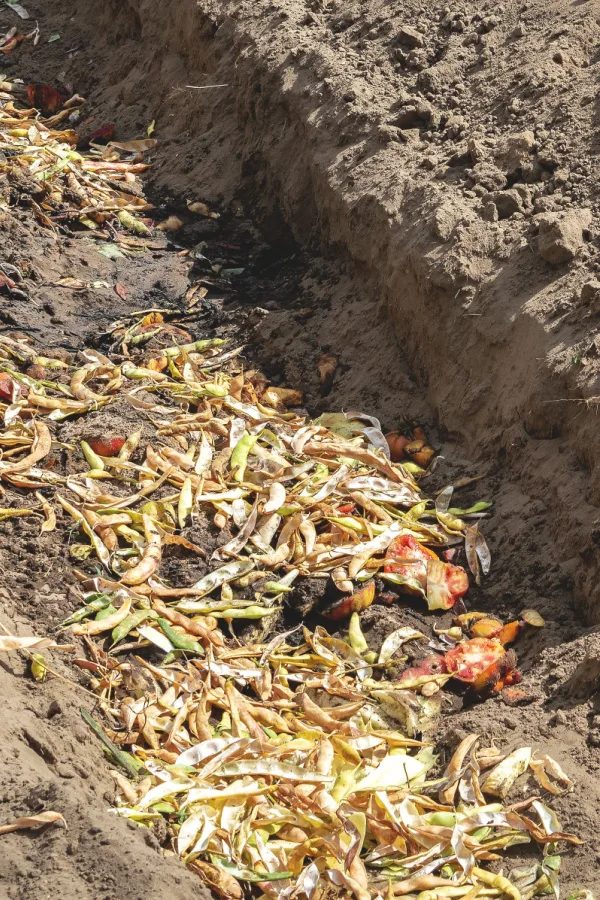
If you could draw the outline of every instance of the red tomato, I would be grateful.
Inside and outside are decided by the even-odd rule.
[[[456,679],[469,683],[473,683],[487,670],[498,663],[505,655],[504,647],[498,640],[483,638],[473,638],[459,644],[445,654],[447,669]]]
[[[88,440],[89,445],[95,453],[102,457],[112,457],[118,454],[125,442],[125,437],[118,436],[112,437],[95,437]]]

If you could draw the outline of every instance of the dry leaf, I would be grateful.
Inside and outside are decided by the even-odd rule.
[[[0,825],[0,834],[4,834],[23,829],[37,830],[47,825],[61,823],[66,829],[66,822],[62,814],[52,811],[45,811],[35,815],[19,817],[4,825]]]

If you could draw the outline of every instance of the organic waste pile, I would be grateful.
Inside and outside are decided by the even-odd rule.
[[[68,97],[49,85],[0,82],[0,174],[3,184],[1,206],[20,204],[29,206],[43,226],[77,225],[96,233],[99,239],[109,240],[116,227],[123,227],[134,234],[149,235],[149,228],[138,214],[151,210],[152,206],[136,193],[136,175],[149,167],[141,160],[141,155],[155,145],[155,139],[126,142],[110,142],[105,146],[95,143],[94,138],[103,139],[111,135],[104,128],[89,138],[87,152],[78,152],[79,134],[71,126],[80,122],[83,98],[77,95]],[[136,240],[120,233],[119,241],[127,246]],[[20,108],[16,103],[27,98],[30,108]],[[16,286],[6,283],[9,288]]]
[[[37,502],[0,509],[0,517],[40,516],[43,532],[58,528],[57,510],[69,520],[81,606],[62,626],[83,640],[88,654],[75,662],[89,674],[105,724],[81,712],[115,764],[116,813],[155,830],[166,846],[222,897],[319,898],[329,893],[352,894],[359,900],[382,896],[529,898],[558,891],[559,843],[580,841],[562,830],[554,812],[537,796],[506,801],[517,778],[529,772],[541,791],[558,795],[574,786],[555,761],[525,746],[509,754],[471,734],[462,740],[443,771],[426,736],[443,712],[444,685],[475,694],[519,691],[515,652],[506,648],[524,628],[544,625],[533,609],[509,624],[467,609],[462,599],[470,586],[462,555],[476,581],[489,570],[490,554],[478,524],[489,503],[455,509],[451,485],[429,501],[417,485],[434,455],[421,432],[386,439],[376,418],[354,412],[309,418],[301,411],[302,393],[272,385],[221,338],[195,339],[175,321],[178,310],[143,310],[112,324],[105,337],[106,354],[86,348],[77,368],[18,335],[0,335],[1,478],[11,499],[33,491]],[[122,228],[145,234],[150,227],[137,216],[150,208],[133,190],[146,140],[78,152],[76,132],[58,131],[76,102],[43,120],[34,109],[17,109],[7,93],[0,120],[6,202],[26,202],[47,228],[70,222],[126,245]],[[360,612],[374,602],[393,603],[403,593],[433,611],[453,610],[453,623],[428,635],[406,626],[390,633],[377,653],[371,651],[360,627]],[[119,402],[129,404],[142,424],[128,436],[92,434],[77,447],[61,437],[65,421]],[[335,598],[322,613],[330,628],[293,623],[297,586],[312,579]],[[540,862],[500,874],[487,868],[506,848],[532,840],[541,846]],[[52,670],[40,650],[58,646],[46,638],[5,636],[0,649],[26,649],[38,679]],[[196,584],[180,583],[182,553],[205,570]],[[201,522],[216,545],[211,556],[190,537]],[[30,100],[50,113],[55,97],[31,85]],[[423,646],[422,661],[404,668],[403,644]],[[184,298],[187,311],[201,301],[206,291],[198,281]],[[60,456],[70,459],[68,472],[59,471]],[[19,288],[6,271],[8,289]]]
[[[573,785],[555,762],[524,747],[508,755],[470,735],[462,741],[444,772],[432,777],[437,758],[431,746],[419,739],[442,709],[442,686],[451,679],[475,690],[499,690],[518,681],[514,653],[504,648],[523,626],[543,624],[531,610],[509,625],[463,609],[469,577],[463,568],[445,560],[464,550],[475,577],[490,564],[486,544],[469,512],[450,508],[451,487],[440,492],[434,505],[419,492],[417,464],[394,464],[377,420],[353,412],[312,421],[293,409],[302,399],[298,392],[271,386],[219,338],[171,345],[173,326],[155,311],[113,324],[111,337],[119,363],[88,348],[78,369],[42,355],[28,342],[0,336],[4,428],[0,436],[2,481],[16,488],[36,490],[46,529],[55,528],[57,504],[71,517],[78,535],[69,551],[84,567],[93,561],[100,575],[77,569],[83,606],[63,625],[86,642],[90,658],[79,662],[91,675],[109,728],[87,718],[123,771],[113,771],[120,797],[115,811],[143,825],[165,824],[164,839],[218,894],[241,898],[246,883],[268,896],[322,893],[327,882],[364,900],[374,895],[428,892],[433,896],[531,896],[557,887],[557,842],[579,840],[563,832],[553,812],[536,796],[507,805],[503,800],[516,778],[529,769],[542,789],[559,794]],[[402,644],[427,638],[409,626],[389,634],[377,655],[368,650],[358,613],[378,597],[379,578],[434,610],[461,609],[450,628],[437,632],[436,652],[389,681],[385,672],[401,663]],[[81,443],[83,471],[63,476],[46,465],[54,450],[65,447],[49,426],[109,404],[124,396],[153,425],[154,440],[142,443],[142,427],[126,438],[92,438]],[[276,628],[300,578],[333,582],[339,599],[323,612],[334,623],[351,617],[348,639],[330,635],[324,627]],[[209,514],[221,536],[204,576],[191,586],[160,575],[173,544],[202,559],[205,551],[184,536],[194,517]],[[505,878],[482,867],[503,849],[532,838],[545,850],[540,864]],[[236,619],[251,623],[240,641],[231,628]],[[36,509],[7,508],[3,515],[36,514]],[[152,333],[142,349],[135,338]]]

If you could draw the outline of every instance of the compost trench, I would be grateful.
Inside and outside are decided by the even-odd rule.
[[[586,842],[563,853],[562,889],[598,888],[600,725],[593,661],[600,653],[594,622],[600,618],[597,589],[597,453],[595,308],[598,247],[594,235],[597,110],[593,94],[598,38],[597,5],[556,3],[540,25],[537,3],[507,4],[501,9],[466,3],[442,10],[440,4],[305,2],[127,2],[63,4],[30,0],[26,5],[42,36],[2,57],[2,79],[63,85],[87,98],[79,130],[83,136],[114,122],[117,140],[144,138],[152,121],[157,142],[144,185],[161,218],[177,214],[184,224],[174,240],[163,238],[146,254],[110,260],[81,234],[43,228],[29,209],[18,206],[2,214],[2,259],[22,272],[27,298],[5,296],[0,306],[1,332],[33,338],[39,346],[73,355],[84,346],[96,346],[106,325],[131,310],[178,305],[190,284],[190,259],[181,251],[203,244],[205,256],[236,273],[210,291],[201,316],[186,325],[195,336],[231,336],[272,382],[303,390],[310,415],[355,408],[380,418],[385,431],[408,422],[422,425],[440,458],[426,490],[478,475],[461,493],[461,507],[482,499],[493,501],[492,515],[482,525],[492,553],[491,574],[469,592],[469,606],[510,620],[526,607],[538,609],[547,625],[516,642],[528,704],[512,709],[501,696],[448,711],[438,729],[439,746],[446,755],[472,730],[512,748],[529,744],[551,753],[577,784],[574,793],[553,800],[565,831],[577,832]],[[86,682],[64,655],[55,664],[79,689],[52,678],[36,685],[25,661],[13,655],[0,661],[3,713],[0,805],[2,822],[44,807],[61,811],[69,828],[2,836],[0,892],[11,900],[34,896],[132,900],[205,896],[198,879],[162,849],[161,835],[108,814],[115,792],[98,745],[79,717],[78,708],[95,702],[81,691]],[[18,633],[50,634],[74,610],[72,563],[65,550],[66,520],[56,532],[39,536],[39,522],[18,519],[1,524],[2,624]],[[399,610],[375,605],[362,615],[363,629],[374,646],[404,620]],[[542,216],[556,215],[566,258],[540,257]],[[94,426],[117,432],[131,425],[122,413],[97,412]],[[189,213],[187,202],[203,201],[220,214],[214,220]],[[334,376],[323,384],[318,364],[324,354],[336,359]],[[70,440],[84,438],[89,422],[73,423]],[[18,21],[8,8],[0,16],[5,32]],[[55,284],[66,277],[86,283],[81,290]]]

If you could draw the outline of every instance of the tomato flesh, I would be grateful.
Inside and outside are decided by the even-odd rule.
[[[400,575],[405,581],[400,587],[405,590],[412,593],[424,594],[427,586],[427,566],[429,560],[437,560],[436,554],[422,545],[411,535],[401,535],[390,544],[387,553],[388,560],[384,566],[384,572]]]
[[[467,683],[473,683],[487,670],[501,660],[505,654],[504,648],[498,640],[483,638],[473,638],[459,644],[445,654],[447,670],[457,679]]]
[[[430,610],[441,609],[450,609],[455,603],[457,599],[465,594],[469,586],[468,575],[462,567],[436,560],[428,562],[426,583],[427,589],[427,602]]]

